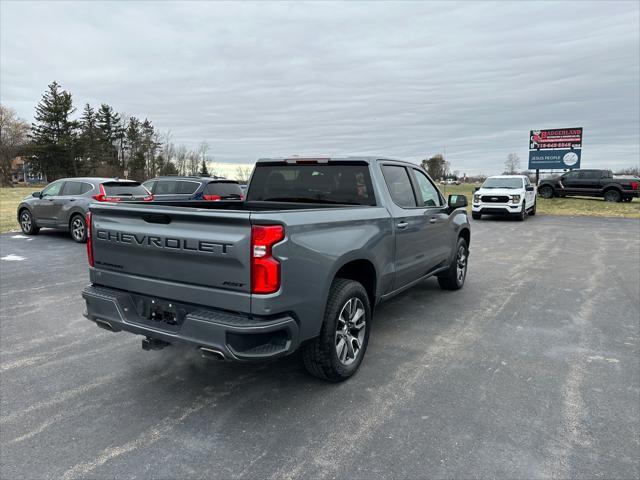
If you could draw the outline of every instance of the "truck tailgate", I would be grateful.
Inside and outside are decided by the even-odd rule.
[[[248,212],[147,205],[126,205],[92,204],[92,239],[95,267],[92,277],[94,281],[118,288],[119,278],[127,283],[127,289],[147,293],[162,281],[162,291],[172,291],[172,284],[177,297],[180,286],[201,287],[194,290],[206,294],[207,290],[211,292],[250,294],[250,253],[251,230]],[[136,277],[136,283],[132,283],[128,277]]]

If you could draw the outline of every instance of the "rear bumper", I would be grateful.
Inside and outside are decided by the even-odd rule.
[[[274,317],[258,317],[232,313],[199,306],[185,304],[173,305],[179,312],[177,323],[172,325],[150,319],[141,315],[141,303],[147,301],[159,303],[168,301],[148,296],[133,295],[121,290],[90,285],[83,290],[82,295],[86,302],[87,309],[85,317],[103,327],[113,331],[126,331],[173,344],[181,343],[218,352],[228,360],[247,361],[268,359],[288,354],[294,351],[299,345],[299,328],[295,320],[289,315],[281,315]]]

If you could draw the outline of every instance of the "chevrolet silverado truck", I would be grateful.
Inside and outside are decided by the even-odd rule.
[[[604,198],[605,201],[616,202],[629,202],[634,198],[640,196],[640,181],[632,177],[614,177],[610,170],[593,170],[581,169],[567,172],[562,175],[539,181],[538,192],[542,198],[573,196],[591,196]]]
[[[177,201],[117,204],[93,203],[89,211],[87,251],[91,284],[82,292],[87,308],[85,316],[103,329],[141,334],[144,349],[160,349],[171,344],[189,344],[211,358],[240,361],[263,360],[285,355],[301,348],[304,365],[311,374],[330,381],[343,381],[358,369],[367,348],[375,306],[428,277],[436,276],[442,289],[459,290],[465,282],[470,240],[470,229],[464,195],[450,195],[446,201],[424,170],[412,163],[374,158],[297,158],[258,160],[244,202]]]

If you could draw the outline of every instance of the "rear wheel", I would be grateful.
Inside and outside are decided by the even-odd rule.
[[[333,281],[330,291],[320,335],[306,344],[302,348],[302,356],[304,365],[308,372],[317,377],[328,381],[337,382],[345,380],[353,375],[359,367],[365,354],[368,343],[371,317],[371,310],[367,293],[363,286],[359,282],[339,278]]]
[[[609,189],[611,190],[607,190],[604,194],[604,200],[610,202],[620,202],[621,200],[621,195],[619,191],[615,189]]]
[[[456,248],[456,254],[454,259],[446,273],[438,277],[438,282],[441,288],[447,290],[457,290],[463,287],[466,278],[468,258],[468,248],[466,240],[459,236]]]
[[[86,224],[84,216],[77,214],[72,217],[70,224],[70,232],[73,240],[79,243],[85,243],[87,240]]]
[[[33,216],[29,210],[25,208],[21,211],[20,216],[20,225],[22,232],[28,235],[36,235],[39,231],[39,227],[36,226]]]
[[[554,193],[554,191],[552,187],[548,185],[544,185],[539,188],[538,194],[543,198],[548,199],[553,197]]]
[[[482,214],[478,212],[472,212],[472,218],[475,220],[481,220],[482,216]]]

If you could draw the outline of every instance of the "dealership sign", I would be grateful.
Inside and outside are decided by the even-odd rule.
[[[541,130],[531,130],[529,140],[529,169],[569,169],[580,168],[583,127],[572,128]]]

